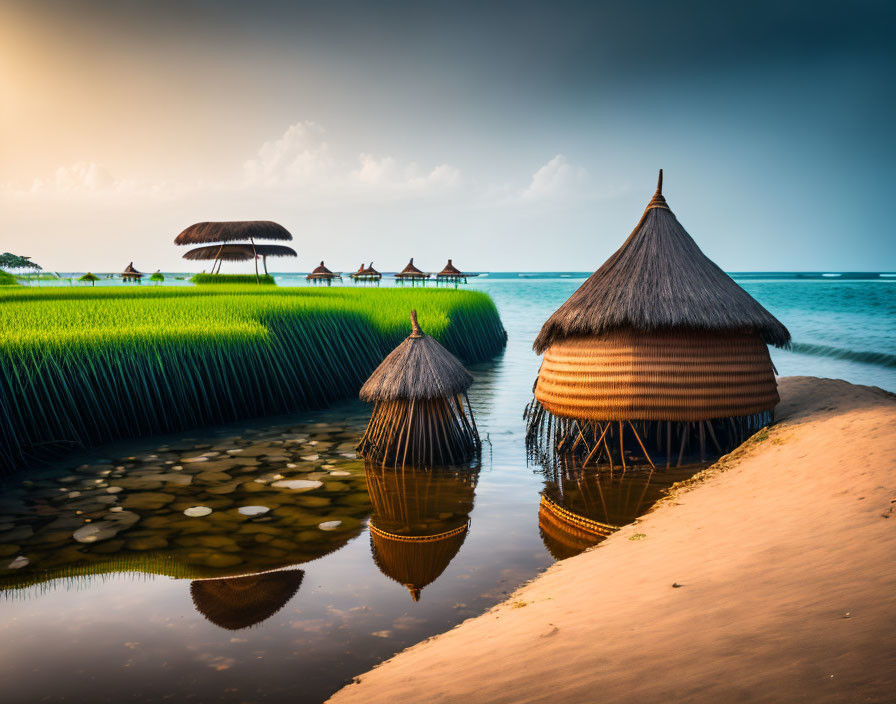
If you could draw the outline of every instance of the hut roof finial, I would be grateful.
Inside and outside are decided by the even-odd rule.
[[[414,602],[420,602],[421,589],[416,587],[411,584],[407,584],[403,586],[405,586],[408,590],[411,595]]]
[[[412,329],[411,337],[416,338],[423,337],[423,333],[419,326],[417,318],[417,311],[414,309],[412,309],[410,316],[411,317]]]
[[[660,167],[659,172],[657,188],[657,194],[662,195],[663,175],[663,169],[661,168]]]

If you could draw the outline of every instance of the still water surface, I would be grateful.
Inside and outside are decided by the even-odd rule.
[[[0,497],[0,620],[3,702],[175,701],[180,702],[318,702],[363,671],[404,648],[483,611],[553,562],[580,551],[596,540],[589,524],[622,524],[648,508],[669,484],[690,472],[607,478],[550,475],[526,464],[522,416],[539,363],[530,346],[543,320],[582,282],[582,276],[544,278],[482,278],[470,284],[493,295],[509,335],[507,351],[498,360],[475,367],[471,399],[484,442],[481,464],[468,472],[367,472],[352,451],[369,409],[352,400],[324,412],[295,415],[105,447],[7,482]],[[740,282],[786,323],[808,352],[774,352],[781,374],[818,374],[896,389],[896,370],[886,355],[896,347],[893,283],[746,280]],[[563,522],[564,511],[583,517],[586,530]]]

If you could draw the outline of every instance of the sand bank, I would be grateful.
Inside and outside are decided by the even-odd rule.
[[[487,613],[400,654],[337,693],[331,702],[465,702],[833,702],[893,702],[896,694],[896,397],[876,389],[834,380],[794,377],[781,380],[777,424],[721,461],[645,517],[589,552],[555,565]]]

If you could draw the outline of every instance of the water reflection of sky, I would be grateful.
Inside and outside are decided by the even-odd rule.
[[[456,556],[433,583],[424,588],[420,603],[413,603],[407,589],[382,573],[372,558],[366,529],[336,552],[298,566],[305,574],[297,593],[282,608],[256,627],[231,632],[214,625],[193,608],[189,580],[128,574],[112,574],[8,593],[0,599],[4,701],[155,701],[169,695],[174,701],[320,701],[346,681],[396,652],[488,608],[553,561],[539,536],[539,501],[545,478],[526,465],[521,413],[529,398],[539,362],[530,345],[545,318],[582,283],[579,277],[542,280],[478,280],[472,285],[493,295],[509,334],[507,351],[498,360],[474,367],[476,380],[470,395],[485,445],[468,532]],[[787,323],[796,336],[813,334],[819,321],[799,313],[809,309],[824,318],[836,297],[813,303],[764,282],[747,287]],[[775,353],[780,372],[844,376],[857,382],[894,386],[887,370],[847,361]],[[350,402],[330,412],[243,424],[243,428],[326,419],[357,424],[367,411],[359,402]],[[71,460],[69,466],[98,458],[151,452],[160,439],[105,449]],[[827,337],[840,341],[861,339],[861,328],[849,335],[856,313],[842,310],[838,330]],[[888,340],[893,330],[878,321],[870,340]],[[888,291],[878,305],[893,306]]]

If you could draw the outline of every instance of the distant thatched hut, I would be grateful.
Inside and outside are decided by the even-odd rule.
[[[423,470],[409,467],[399,469],[368,466],[365,471],[368,491],[373,507],[373,514],[369,526],[373,559],[383,573],[408,589],[414,601],[419,601],[422,589],[435,581],[444,571],[462,546],[468,531],[478,473],[474,471]]]
[[[324,261],[321,261],[319,266],[314,269],[311,273],[306,276],[306,280],[316,283],[324,282],[328,284],[337,279],[341,281],[341,276],[331,271],[324,265]]]
[[[373,262],[371,262],[370,266],[366,266],[362,263],[359,269],[351,275],[352,280],[356,282],[377,282],[381,280],[382,276],[373,266]]]
[[[436,276],[437,282],[455,283],[467,283],[467,275],[454,266],[451,259],[449,259],[446,265]]]
[[[190,589],[195,608],[212,623],[227,630],[240,630],[260,623],[279,611],[297,592],[305,574],[301,569],[288,569],[246,576],[198,580],[191,582]]]
[[[460,464],[469,460],[480,446],[480,440],[466,392],[474,379],[456,358],[434,339],[422,332],[417,322],[416,311],[411,311],[412,332],[376,369],[361,389],[359,398],[375,404],[372,415],[358,448],[361,454],[383,465],[428,467]]]
[[[143,274],[134,268],[132,261],[126,267],[122,275],[123,281],[128,282],[134,282],[139,283],[143,276]]]
[[[400,272],[395,274],[395,278],[400,282],[411,282],[412,284],[418,282],[424,282],[429,278],[429,274],[422,271],[414,265],[414,260],[412,257],[407,266]]]
[[[291,254],[277,254],[269,253],[265,255],[260,251],[261,245],[256,245],[255,240],[288,241],[292,240],[292,235],[283,227],[277,223],[269,221],[232,221],[230,222],[200,222],[188,227],[175,238],[175,245],[185,245],[219,243],[215,245],[223,255],[225,246],[244,240],[249,240],[241,245],[251,249],[252,255],[248,258],[255,259],[256,278],[259,278],[257,256],[296,256],[292,249],[286,248]],[[221,257],[201,257],[215,259],[210,273],[216,273],[215,269],[220,270],[220,262],[225,260]]]
[[[527,410],[529,448],[549,446],[560,454],[589,462],[625,462],[627,453],[634,452],[652,465],[654,457],[665,457],[667,464],[688,454],[704,456],[710,442],[721,455],[770,422],[778,397],[773,367],[766,345],[786,346],[791,338],[786,328],[701,252],[670,210],[662,194],[662,170],[657,190],[628,240],[545,323],[533,346],[537,353],[545,353],[535,389],[535,400]]]

